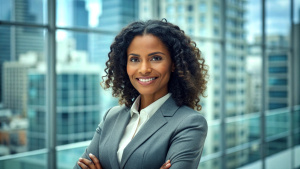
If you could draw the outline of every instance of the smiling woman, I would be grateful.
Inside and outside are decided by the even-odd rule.
[[[109,169],[121,169],[143,168],[180,169],[185,168],[194,169],[198,168],[207,132],[207,124],[205,118],[196,111],[201,109],[200,98],[206,89],[207,69],[196,45],[179,27],[166,21],[151,20],[144,22],[134,22],[123,29],[116,37],[110,49],[109,59],[106,63],[107,68],[105,70],[107,74],[104,78],[104,88],[112,88],[113,96],[119,97],[119,102],[122,106],[113,107],[107,112],[96,131],[91,143],[74,168]]]

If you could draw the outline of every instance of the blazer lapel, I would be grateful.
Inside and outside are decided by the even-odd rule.
[[[126,127],[129,121],[130,117],[130,109],[126,108],[119,112],[119,114],[116,120],[113,129],[111,130],[111,134],[112,133],[108,142],[108,146],[111,147],[112,153],[113,151],[113,155],[108,159],[110,159],[110,163],[113,169],[118,169],[120,168],[117,156],[118,146],[119,148],[119,143],[122,137]]]
[[[176,111],[179,107],[176,104],[174,100],[170,97],[154,114],[145,124],[132,140],[126,147],[124,150],[120,166],[122,169],[126,163],[133,152],[150,137],[163,126],[167,123],[167,121],[164,116],[173,116]]]

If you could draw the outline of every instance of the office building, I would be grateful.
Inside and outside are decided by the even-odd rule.
[[[102,12],[99,18],[98,25],[97,27],[106,33],[100,34],[91,34],[89,38],[90,38],[90,43],[91,45],[89,51],[89,61],[93,63],[99,63],[103,67],[105,67],[105,62],[107,61],[108,57],[109,50],[115,36],[120,32],[122,28],[129,24],[129,23],[138,19],[138,0],[129,0],[125,1],[121,0],[102,0]]]
[[[37,57],[36,53],[32,52],[28,52],[19,56],[19,61],[8,62],[4,62],[3,67],[3,73],[2,71],[3,80],[2,85],[3,83],[3,106],[12,110],[14,114],[18,114],[23,116],[24,117],[28,116],[27,115],[27,103],[28,83],[27,72],[30,67],[35,65],[34,64],[29,57],[28,59],[27,56],[29,56],[33,55]]]
[[[77,12],[73,12],[73,25],[77,27],[85,28],[88,27],[89,18],[88,17],[89,14],[86,8],[86,1],[72,1],[73,6],[72,10]],[[89,34],[76,32],[75,34],[74,32],[74,38],[76,42],[76,50],[87,51],[88,49],[88,35]]]
[[[20,27],[0,26],[0,68],[1,72],[3,71],[3,62],[14,61],[18,60],[18,56],[25,53],[29,51],[35,51],[40,52],[44,51],[44,34],[42,30],[37,28]],[[42,23],[44,18],[43,17],[43,2],[41,1],[17,0],[13,1],[5,1],[1,2],[1,20],[10,21],[24,22],[37,23]],[[2,73],[0,74],[0,104],[3,100],[3,93],[4,91],[3,86],[4,86],[3,82]]]
[[[100,67],[95,64],[91,64],[87,62],[86,52],[76,51],[75,40],[58,41],[58,55],[56,71],[57,75],[57,105],[56,109],[57,113],[57,144],[62,145],[91,139],[95,131],[95,127],[99,124],[100,118],[100,104],[99,95]],[[46,69],[44,64],[39,64],[39,65],[28,70],[28,112],[29,126],[27,134],[29,150],[34,150],[42,148],[45,148],[46,99],[45,94],[46,93],[45,84],[46,76],[45,78]]]

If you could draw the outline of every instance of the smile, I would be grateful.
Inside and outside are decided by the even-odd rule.
[[[155,77],[151,78],[137,78],[138,82],[142,85],[148,85],[153,83],[157,78],[158,77]]]
[[[157,78],[145,78],[147,79],[143,78],[145,79],[140,79],[138,78],[139,81],[144,82],[149,82],[156,79]]]

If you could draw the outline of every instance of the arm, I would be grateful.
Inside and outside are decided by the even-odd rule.
[[[99,142],[101,134],[105,119],[107,115],[110,110],[108,110],[105,114],[102,121],[98,126],[94,135],[91,142],[81,157],[81,158],[90,160],[91,162],[91,158],[89,156],[90,153],[95,155],[98,160],[99,158],[99,153],[98,149],[99,145]],[[77,162],[73,169],[81,169],[81,168],[78,164]]]
[[[175,131],[171,141],[170,140],[170,145],[169,150],[166,158],[171,160],[171,169],[181,169],[186,168],[193,169],[197,169],[199,164],[207,132],[207,123],[204,117],[199,114],[192,114],[182,120]]]

